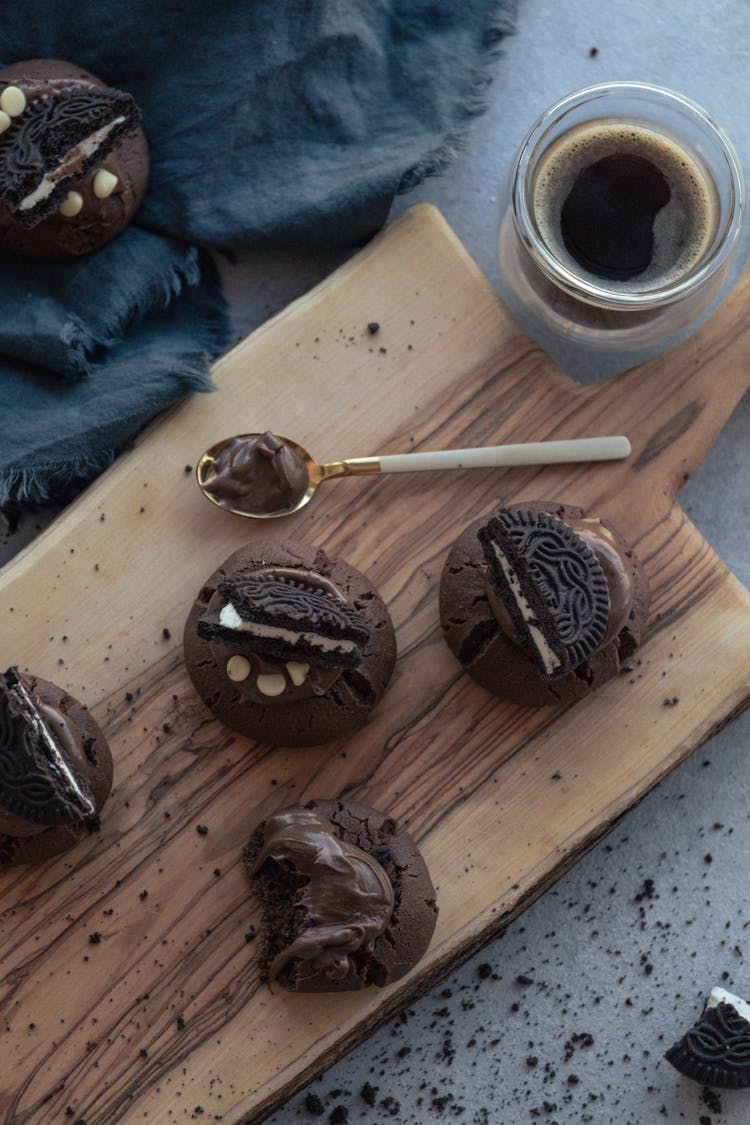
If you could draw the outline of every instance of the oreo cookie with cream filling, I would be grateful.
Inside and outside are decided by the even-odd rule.
[[[205,639],[231,642],[239,649],[267,656],[280,661],[303,661],[340,667],[356,667],[370,635],[369,627],[358,612],[338,597],[322,588],[269,572],[248,577],[227,579],[219,584],[219,593],[226,603],[217,614],[207,614],[198,624],[198,634]]]
[[[20,80],[0,85],[0,125],[6,125],[0,136],[0,202],[22,226],[33,227],[55,211],[82,177],[109,154],[124,135],[139,126],[140,112],[131,96],[121,91],[62,78],[58,80]]]
[[[563,675],[584,662],[604,640],[609,621],[610,605],[609,589],[602,568],[593,551],[567,524],[548,513],[530,509],[516,508],[502,512],[480,528],[477,533],[495,592],[507,609],[517,640],[543,674],[551,678]]]
[[[96,798],[82,772],[76,769],[66,743],[69,737],[64,722],[56,722],[57,713],[36,699],[17,669],[11,668],[0,679],[0,807],[26,823],[51,827],[79,822],[95,816],[98,810]]]
[[[711,991],[699,1021],[673,1046],[665,1054],[665,1059],[683,1075],[709,1087],[740,1089],[750,1087],[750,1004],[719,987]]]

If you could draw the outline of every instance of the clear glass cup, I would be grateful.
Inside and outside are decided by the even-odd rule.
[[[559,100],[536,121],[522,144],[511,173],[498,240],[500,268],[512,305],[516,305],[532,334],[544,342],[545,338],[578,345],[595,355],[666,345],[705,310],[719,291],[738,243],[745,203],[745,187],[741,166],[730,140],[710,116],[692,101],[670,90],[646,84],[617,82],[587,87]],[[667,139],[674,149],[684,151],[712,186],[711,229],[707,230],[700,251],[683,272],[645,284],[637,279],[611,281],[584,270],[566,251],[553,227],[559,216],[542,215],[537,188],[540,168],[550,168],[550,156],[587,130],[601,127],[635,127]]]

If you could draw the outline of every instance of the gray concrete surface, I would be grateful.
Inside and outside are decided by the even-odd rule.
[[[538,1121],[553,1125],[657,1125],[662,1122],[702,1125],[750,1125],[750,1091],[721,1094],[718,1103],[671,1069],[662,1059],[663,1050],[698,1015],[703,995],[718,982],[750,999],[750,713],[726,728],[658,787],[594,850],[499,938],[455,973],[439,988],[380,1031],[269,1119],[275,1125],[304,1121],[382,1123],[460,1122],[464,1125],[510,1125]],[[517,32],[498,67],[487,114],[476,123],[465,150],[445,175],[395,203],[394,214],[418,199],[436,202],[487,275],[504,291],[494,258],[499,189],[515,149],[534,117],[559,96],[594,81],[629,79],[664,83],[693,97],[726,126],[750,172],[750,3],[746,0],[550,0],[521,0]],[[749,457],[750,401],[745,400],[680,498],[685,509],[737,576],[750,586]],[[345,255],[248,253],[223,269],[239,337],[327,274]],[[32,537],[50,514],[28,517],[0,550],[0,562]],[[554,357],[585,382],[605,370],[584,366],[575,354],[559,352]],[[746,225],[742,257],[750,242]]]

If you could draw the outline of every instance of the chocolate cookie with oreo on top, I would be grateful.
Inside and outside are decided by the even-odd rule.
[[[112,760],[105,736],[86,708],[61,688],[37,676],[23,673],[13,666],[0,676],[0,869],[8,864],[35,862],[63,852],[99,829],[99,816],[112,784]]]
[[[149,166],[148,144],[140,124],[140,112],[130,94],[110,88],[85,70],[57,60],[37,59],[15,64],[0,70],[0,248],[17,255],[52,260],[74,257],[94,251],[118,235],[131,220],[145,193]]]
[[[187,619],[184,636],[185,661],[194,686],[209,708],[228,726],[258,741],[290,746],[318,745],[349,734],[361,727],[385,691],[395,664],[396,647],[393,627],[386,606],[366,576],[345,562],[307,543],[258,541],[234,553],[203,585]]]
[[[650,599],[649,584],[634,550],[611,524],[570,505],[534,501],[500,509],[487,519],[474,522],[457,539],[448,556],[441,579],[440,613],[447,643],[469,674],[495,695],[529,706],[560,705],[576,701],[618,673],[639,647],[646,624]]]

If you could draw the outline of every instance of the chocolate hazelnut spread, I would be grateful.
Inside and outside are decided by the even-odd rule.
[[[300,806],[293,806],[271,815],[265,823],[262,849],[252,869],[254,875],[268,859],[291,866],[295,872],[308,880],[300,890],[297,904],[304,907],[310,924],[274,958],[269,969],[269,979],[274,980],[291,960],[296,959],[309,963],[314,971],[323,973],[330,979],[344,979],[350,970],[349,954],[371,950],[390,922],[394,904],[393,887],[384,869],[376,860],[361,849],[338,838],[329,820],[313,811]]]
[[[252,513],[265,514],[293,507],[306,492],[308,485],[308,471],[304,461],[294,449],[271,432],[261,434],[241,435],[226,441],[212,463],[212,476],[203,488],[222,506]]]

